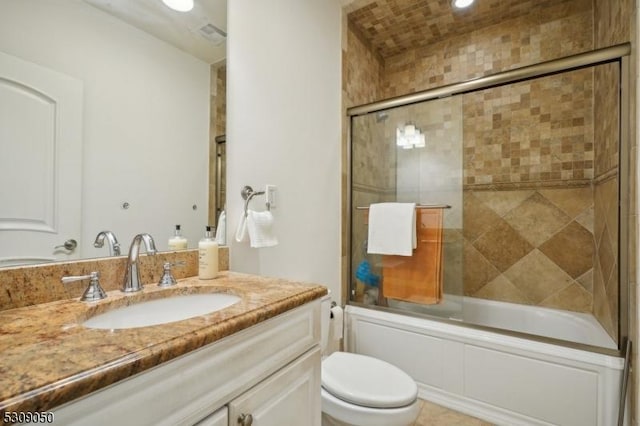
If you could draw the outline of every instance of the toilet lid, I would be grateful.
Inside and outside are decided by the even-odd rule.
[[[322,387],[338,398],[353,404],[374,408],[396,408],[406,406],[414,402],[417,397],[417,386],[413,379],[400,369],[384,361],[367,356],[343,352],[334,352],[322,362]]]

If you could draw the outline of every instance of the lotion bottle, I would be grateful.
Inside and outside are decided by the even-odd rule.
[[[199,279],[214,279],[218,274],[218,245],[214,237],[214,234],[211,226],[206,226],[205,236],[200,240],[198,245],[199,253]]]
[[[168,250],[180,250],[187,249],[188,242],[186,238],[182,236],[181,231],[181,225],[176,225],[173,237],[169,238],[168,243]]]

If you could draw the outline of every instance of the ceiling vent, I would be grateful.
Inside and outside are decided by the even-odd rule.
[[[227,33],[210,23],[208,23],[199,29],[201,35],[212,43],[217,46],[222,44],[226,41]]]

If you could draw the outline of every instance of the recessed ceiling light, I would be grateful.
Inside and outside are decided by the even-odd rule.
[[[456,8],[460,9],[469,7],[470,5],[474,3],[474,0],[453,0],[452,3],[452,5]]]
[[[162,0],[165,5],[174,10],[182,12],[187,12],[193,9],[194,5],[194,0]]]

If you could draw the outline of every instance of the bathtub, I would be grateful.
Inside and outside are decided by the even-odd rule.
[[[373,356],[387,361],[403,369],[417,381],[420,397],[500,425],[534,425],[609,426],[617,424],[620,388],[624,359],[615,356],[528,339],[524,337],[414,316],[404,315],[384,310],[348,305],[345,309],[345,347],[347,351]],[[450,298],[450,303],[438,307],[440,316],[459,315],[460,302],[463,306],[462,320],[484,326],[509,329],[523,333],[538,334],[542,331],[548,337],[613,349],[617,346],[597,322],[589,315],[469,298]],[[401,302],[395,308],[405,308]]]
[[[616,343],[607,333],[593,315],[525,305],[468,297],[463,297],[452,295],[446,295],[443,303],[436,305],[421,305],[399,301],[389,300],[389,307],[403,311],[437,316],[445,319],[458,320],[466,323],[536,335],[610,349],[617,349]]]

